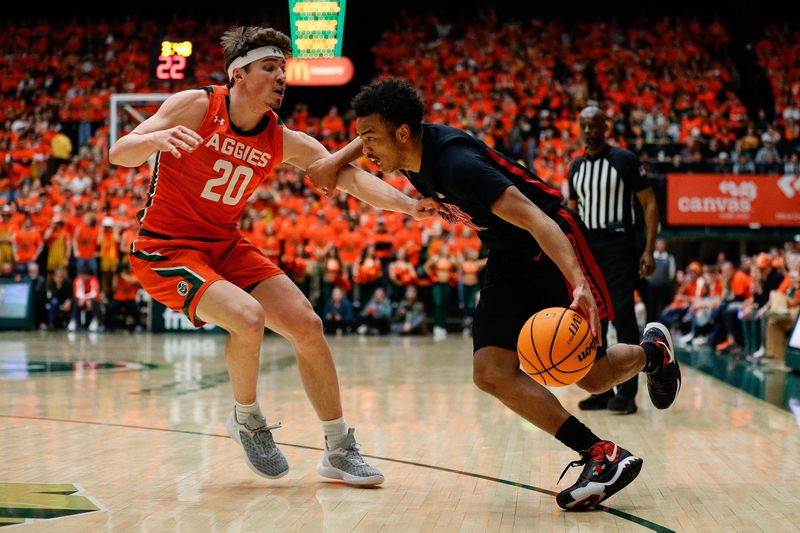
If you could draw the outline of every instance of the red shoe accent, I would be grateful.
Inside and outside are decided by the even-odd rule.
[[[733,345],[733,341],[729,339],[727,339],[721,343],[717,344],[715,347],[717,351],[723,351],[729,348]]]
[[[669,354],[669,348],[667,344],[663,341],[659,339],[654,343],[661,348],[663,353],[664,359],[663,363],[662,368],[670,364],[671,360]]]

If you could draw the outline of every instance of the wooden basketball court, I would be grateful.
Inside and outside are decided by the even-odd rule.
[[[556,506],[554,493],[572,483],[580,470],[572,469],[557,487],[560,471],[577,456],[553,438],[526,423],[471,383],[471,340],[458,337],[435,343],[431,338],[331,338],[342,384],[345,415],[371,463],[382,470],[387,480],[381,488],[359,489],[324,480],[314,469],[321,456],[322,430],[303,391],[290,345],[274,335],[265,339],[259,388],[261,404],[269,422],[282,421],[284,427],[273,433],[292,466],[288,476],[273,482],[255,476],[245,464],[241,449],[226,436],[223,422],[233,403],[223,359],[223,335],[87,334],[5,332],[0,337],[0,525],[26,531],[335,531],[790,531],[800,523],[800,476],[800,430],[792,414],[683,365],[684,385],[675,405],[668,411],[655,411],[641,382],[637,415],[620,416],[605,412],[577,413],[577,403],[585,394],[577,388],[553,389],[565,405],[601,437],[612,439],[644,458],[643,472],[631,486],[608,500],[603,510],[567,514]]]

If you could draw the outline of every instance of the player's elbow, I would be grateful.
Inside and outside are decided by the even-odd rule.
[[[110,164],[117,165],[122,165],[122,160],[121,160],[119,151],[116,144],[109,149],[108,158]]]
[[[141,165],[147,160],[148,154],[143,157],[136,153],[139,151],[136,144],[132,144],[128,142],[135,134],[133,133],[118,140],[110,147],[108,155],[110,164],[127,167],[137,167]]]
[[[108,158],[110,164],[120,166],[130,167],[139,166],[128,160],[130,159],[125,157],[125,152],[124,148],[119,146],[119,142],[113,145],[109,150]]]

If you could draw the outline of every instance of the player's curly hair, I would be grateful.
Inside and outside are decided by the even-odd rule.
[[[251,50],[259,47],[271,45],[278,46],[287,58],[292,54],[292,47],[290,38],[283,33],[275,29],[255,26],[249,26],[247,27],[234,27],[224,32],[220,40],[221,45],[223,49],[226,70],[235,59],[245,54]],[[246,71],[249,66],[244,66]]]
[[[353,99],[351,105],[358,118],[374,114],[380,115],[383,120],[396,128],[406,123],[414,136],[420,134],[424,108],[423,101],[410,84],[404,80],[396,78],[383,78],[363,87]]]

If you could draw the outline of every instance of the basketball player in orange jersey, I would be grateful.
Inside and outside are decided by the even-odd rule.
[[[614,443],[600,438],[568,412],[551,392],[521,371],[516,350],[518,334],[525,321],[534,313],[550,306],[578,308],[588,320],[598,345],[595,365],[577,385],[590,392],[604,391],[644,370],[647,374],[650,397],[656,408],[665,409],[672,404],[680,388],[680,373],[668,330],[662,324],[647,324],[641,345],[618,344],[606,350],[602,343],[601,320],[613,313],[602,275],[584,237],[586,229],[574,213],[561,205],[564,199],[537,176],[463,131],[450,127],[422,122],[424,103],[409,84],[399,79],[382,79],[363,88],[353,101],[358,138],[335,154],[318,163],[309,172],[316,185],[330,190],[336,183],[335,170],[364,153],[386,173],[401,170],[421,194],[438,199],[441,212],[451,222],[459,221],[476,231],[483,244],[489,249],[486,281],[481,291],[473,326],[474,380],[477,386],[538,427],[546,431],[583,456],[570,465],[585,465],[576,483],[557,495],[557,503],[566,510],[593,507],[635,480],[644,461]]]
[[[110,148],[111,163],[135,168],[157,153],[145,207],[139,213],[140,233],[131,246],[131,264],[140,282],[152,297],[173,309],[182,311],[197,327],[209,321],[230,332],[224,354],[236,403],[225,424],[231,437],[244,448],[246,464],[261,477],[278,478],[288,473],[288,461],[274,443],[271,431],[281,424],[268,425],[256,398],[260,350],[265,325],[293,343],[304,388],[323,425],[325,450],[317,470],[321,475],[356,485],[382,484],[384,476],[360,457],[352,428],[348,429],[343,417],[336,371],[320,320],[305,297],[283,273],[236,230],[248,198],[278,164],[285,162],[303,169],[328,153],[316,139],[284,127],[274,110],[280,108],[286,86],[285,59],[292,49],[288,36],[269,28],[245,27],[228,30],[221,39],[229,85],[182,91],[167,98],[158,111]],[[391,186],[373,184],[374,177],[353,167],[343,172],[339,186],[364,201],[421,218],[434,214],[434,200],[414,201]]]

